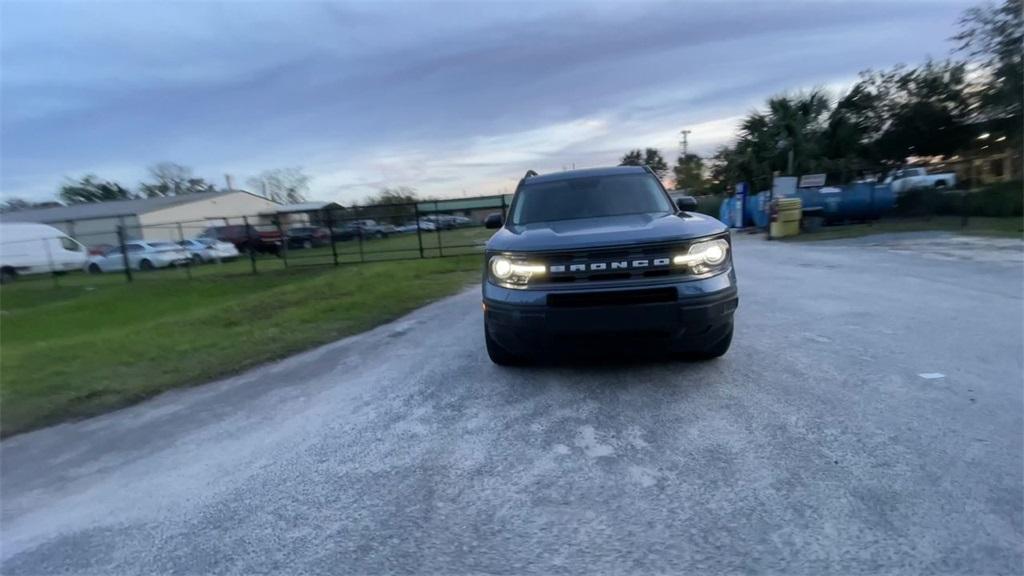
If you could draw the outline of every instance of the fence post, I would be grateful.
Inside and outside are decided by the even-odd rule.
[[[281,246],[280,252],[283,256],[284,268],[288,269],[288,241],[284,233],[279,214],[274,219],[277,230],[282,243]]]
[[[257,275],[257,268],[255,252],[255,246],[253,242],[252,228],[249,224],[248,217],[243,215],[243,222],[246,229],[247,246],[250,258],[252,274]]]
[[[329,232],[334,266],[338,266],[339,264],[334,232],[333,221],[333,215],[331,211],[325,208],[323,211]]]
[[[119,223],[117,230],[117,234],[124,267],[125,275],[129,283],[133,281],[133,277],[131,272],[129,259],[125,244],[125,226]],[[120,219],[122,224],[124,220],[122,216]]]
[[[876,184],[872,183],[868,185],[871,186],[869,198],[869,216],[868,225],[871,226],[878,217],[875,210],[875,202]]]
[[[43,242],[46,253],[47,254],[48,264],[51,274],[55,288],[59,286],[57,271],[54,264],[51,250],[49,242],[50,238],[44,238],[40,240]]]
[[[968,225],[969,212],[968,207],[968,195],[967,191],[961,192],[961,228],[966,228]]]
[[[185,266],[187,276],[191,281],[192,277],[191,268],[193,260],[189,253],[188,249],[182,246],[185,250],[188,259]],[[179,235],[179,245],[182,245],[184,242],[183,228],[181,222],[176,223],[176,224]]]
[[[420,213],[418,209],[418,203],[414,203],[415,221],[419,252],[419,256],[422,260],[424,258],[424,254],[422,238],[421,229],[420,217]]]
[[[435,220],[435,229],[437,233],[437,237],[438,249],[439,257],[443,257],[443,251],[441,235],[442,232],[441,227],[438,223],[439,219],[437,218],[438,214],[438,204],[436,200],[434,201],[435,211],[434,209]]]
[[[361,226],[357,228],[357,237],[359,254],[360,258],[360,263],[365,262],[364,254],[363,239],[364,234],[364,230]]]

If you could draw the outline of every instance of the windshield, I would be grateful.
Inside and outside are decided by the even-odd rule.
[[[512,223],[520,225],[538,222],[634,214],[663,213],[674,213],[672,204],[655,179],[645,173],[570,179],[525,185],[520,188],[513,207]]]
[[[149,245],[154,249],[159,251],[176,250],[182,248],[176,244],[168,242],[151,242]]]

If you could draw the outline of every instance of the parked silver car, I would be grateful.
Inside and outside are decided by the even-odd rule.
[[[235,245],[229,242],[221,241],[211,238],[203,237],[198,239],[186,240],[177,243],[187,251],[193,263],[197,264],[202,263],[233,260],[239,257],[239,252]]]
[[[174,265],[188,264],[190,258],[189,253],[182,247],[171,242],[155,242],[131,241],[124,244],[125,251],[123,254],[120,246],[116,246],[99,255],[91,255],[86,265],[87,272],[98,273],[124,270],[126,253],[129,266],[133,269],[148,270],[168,267]]]

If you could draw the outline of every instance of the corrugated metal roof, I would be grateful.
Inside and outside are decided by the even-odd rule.
[[[336,202],[318,201],[310,201],[306,202],[282,205],[274,211],[277,213],[287,213],[306,212],[317,211],[325,209],[341,209],[344,207]]]
[[[178,196],[160,197],[131,200],[76,204],[51,208],[23,210],[5,213],[0,218],[7,221],[19,221],[49,223],[80,220],[136,215],[187,203],[203,201],[236,193],[255,195],[242,189],[209,193],[202,193]]]
[[[422,201],[418,203],[418,210],[423,213],[455,211],[491,208],[501,208],[502,204],[501,196],[490,196],[492,197],[461,199],[439,200],[435,203],[434,201]],[[505,207],[511,203],[512,195],[505,195]]]

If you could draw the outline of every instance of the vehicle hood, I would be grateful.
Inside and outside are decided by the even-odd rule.
[[[507,225],[494,234],[487,244],[487,251],[554,251],[598,248],[608,246],[623,246],[687,240],[726,232],[726,226],[716,219],[702,214],[687,212],[673,215],[655,214],[641,214],[532,223],[519,226]]]

